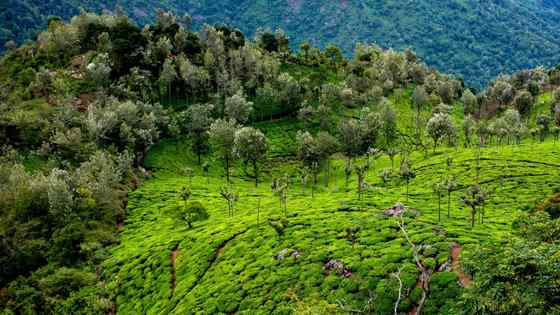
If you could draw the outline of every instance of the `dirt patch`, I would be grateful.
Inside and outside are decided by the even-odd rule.
[[[176,260],[179,253],[178,249],[176,248],[172,250],[171,255],[171,269],[172,267],[171,274],[171,287],[173,292],[174,292],[176,285]]]
[[[73,102],[73,106],[78,110],[81,112],[86,112],[90,104],[94,102],[96,98],[96,93],[94,92],[83,92],[85,93],[81,93],[79,97]]]
[[[416,315],[417,313],[417,307],[418,306],[414,305],[411,310],[406,314],[411,315]]]
[[[461,246],[457,243],[454,242],[452,245],[451,252],[451,270],[457,274],[459,279],[460,285],[463,287],[469,287],[472,283],[472,279],[461,270],[460,261]]]

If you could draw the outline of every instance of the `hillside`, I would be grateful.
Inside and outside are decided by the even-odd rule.
[[[419,290],[415,288],[419,276],[410,247],[396,223],[397,219],[383,215],[383,211],[399,201],[418,209],[419,215],[405,220],[413,243],[423,248],[422,258],[435,269],[452,260],[453,243],[461,244],[461,259],[470,258],[478,245],[502,246],[511,234],[512,218],[554,192],[558,175],[554,171],[560,164],[558,146],[551,144],[528,144],[513,148],[489,148],[482,151],[481,180],[493,193],[484,209],[484,223],[471,228],[468,210],[458,200],[461,191],[474,175],[476,151],[471,149],[444,150],[426,159],[420,156],[413,157],[417,176],[410,184],[408,199],[403,182],[395,177],[385,184],[376,176],[380,170],[391,167],[391,161],[383,156],[365,176],[369,186],[360,202],[356,193],[356,177],[352,177],[348,187],[344,185],[343,160],[336,158],[332,163],[336,168],[327,187],[321,181],[312,198],[310,184],[302,187],[297,176],[298,164],[277,160],[270,161],[265,182],[256,190],[250,181],[235,177],[232,184],[240,195],[232,218],[227,216],[227,203],[219,194],[220,187],[227,184],[218,170],[212,169],[207,177],[196,165],[196,158],[183,156],[189,146],[180,141],[163,143],[152,151],[147,162],[148,167],[157,170],[145,185],[130,195],[129,212],[121,242],[105,265],[107,279],[114,290],[121,313],[174,314],[208,312],[213,313],[262,314],[337,314],[359,309],[371,314],[390,314],[399,290],[396,279],[390,275],[400,269],[405,297],[399,306],[399,314],[410,311],[419,301]],[[461,266],[434,273],[431,280],[431,293],[424,307],[424,314],[460,314]],[[212,220],[189,229],[174,219],[173,208],[182,203],[177,191],[186,184],[193,188],[192,202],[201,202],[208,207]],[[284,218],[284,210],[269,187],[271,178],[288,174],[291,183],[287,198],[285,221],[280,235],[269,223]],[[431,187],[439,180],[449,174],[462,184],[452,191],[450,213],[447,217],[447,197],[442,198],[442,219],[438,221],[438,200]],[[324,267],[331,260],[341,261],[350,272],[349,276]],[[282,122],[273,122],[262,126],[272,139],[276,138],[274,126]],[[195,169],[192,179],[178,174],[185,164]],[[451,153],[455,160],[448,174],[445,160]]]
[[[235,28],[211,25],[194,32],[183,18],[161,11],[153,22],[142,28],[124,14],[82,12],[67,22],[53,18],[35,40],[9,50],[0,60],[0,314],[348,314],[403,315],[438,314],[459,315],[560,314],[560,185],[560,68],[537,68],[495,78],[482,92],[476,94],[459,80],[426,66],[412,50],[400,51],[358,43],[351,58],[346,58],[336,46],[290,52],[290,41],[282,31],[265,31],[251,39]]]
[[[139,0],[123,2],[115,1],[89,1],[85,3],[77,1],[19,1],[7,0],[5,9],[0,11],[0,44],[14,38],[19,42],[33,37],[33,33],[45,26],[49,15],[61,16],[66,19],[79,13],[79,7],[99,12],[104,9],[111,9],[119,3],[131,17],[143,25],[153,19],[154,11],[145,8],[160,8],[182,14],[187,13],[192,16],[195,25],[225,23],[239,28],[246,34],[252,36],[258,28],[283,28],[290,38],[293,48],[298,48],[299,42],[308,41],[314,46],[324,48],[329,42],[340,46],[347,55],[351,55],[357,42],[375,42],[381,46],[401,50],[410,46],[428,64],[443,72],[456,74],[464,78],[467,83],[480,89],[491,79],[501,73],[509,73],[538,66],[551,66],[559,63],[560,42],[555,34],[560,22],[559,4],[554,1],[495,0],[482,2],[453,0],[439,1],[358,1],[354,0],[329,2],[319,1],[282,1],[276,0],[242,1],[169,1]]]

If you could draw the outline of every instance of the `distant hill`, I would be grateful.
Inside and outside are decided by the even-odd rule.
[[[79,13],[80,7],[98,12],[104,9],[114,9],[116,5],[122,6],[126,12],[141,24],[152,20],[155,8],[171,10],[179,14],[188,13],[193,16],[195,25],[225,23],[238,27],[247,34],[253,34],[259,28],[283,28],[290,37],[295,49],[302,40],[309,39],[313,45],[323,47],[331,42],[340,46],[349,55],[357,42],[377,42],[380,46],[400,49],[411,47],[430,65],[442,71],[460,75],[470,84],[480,88],[496,75],[541,65],[550,66],[559,63],[560,49],[560,40],[557,35],[560,24],[560,0],[421,0],[398,1],[394,0],[344,0],[340,1],[294,0],[230,0],[220,1],[198,0],[169,0],[165,1],[147,0],[117,1],[35,0],[5,0],[6,8],[0,7],[0,44],[12,39],[19,42],[32,37],[37,29],[44,28],[48,16],[55,15],[67,18]]]

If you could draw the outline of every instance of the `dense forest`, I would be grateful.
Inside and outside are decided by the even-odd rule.
[[[377,0],[361,1],[354,0],[342,1],[261,0],[257,1],[165,1],[145,0],[123,1],[91,1],[83,2],[70,0],[60,1],[6,0],[4,9],[0,11],[0,44],[14,40],[19,43],[32,38],[45,27],[50,16],[60,16],[66,19],[78,14],[81,8],[101,13],[104,9],[114,11],[117,5],[141,25],[151,22],[155,15],[153,7],[171,11],[181,16],[187,14],[191,16],[194,29],[200,29],[205,24],[225,23],[237,27],[251,38],[261,29],[284,29],[291,42],[293,50],[306,40],[314,47],[324,48],[331,43],[340,47],[346,56],[350,56],[358,42],[374,42],[382,47],[403,50],[410,47],[430,65],[444,72],[458,75],[472,86],[480,89],[497,75],[540,66],[553,66],[559,62],[560,42],[555,34],[560,24],[560,7],[557,1],[521,0],[464,1],[458,0],[436,1],[381,1]]]
[[[158,10],[154,22],[141,27],[122,11],[100,14],[83,12],[66,21],[52,16],[35,41],[9,46],[0,63],[0,314],[402,314],[560,314],[559,232],[560,68],[537,68],[499,76],[478,93],[453,75],[446,75],[430,67],[410,49],[397,51],[372,44],[356,44],[350,57],[334,44],[319,48],[304,40],[295,52],[286,32],[261,29],[252,39],[234,27],[207,24],[195,31],[189,18]]]

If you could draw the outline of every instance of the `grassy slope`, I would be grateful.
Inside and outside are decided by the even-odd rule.
[[[453,154],[455,161],[451,172],[464,185],[471,184],[474,177],[474,149],[442,149],[426,158],[418,154],[413,155],[417,176],[410,184],[410,200],[406,202],[404,183],[396,179],[384,186],[375,174],[382,168],[391,166],[386,156],[378,160],[366,180],[372,186],[360,203],[355,192],[356,179],[353,175],[348,191],[344,188],[343,161],[339,158],[334,161],[337,171],[328,188],[322,182],[313,199],[310,195],[310,187],[303,189],[295,176],[288,197],[288,226],[281,237],[265,222],[269,218],[280,218],[282,214],[277,197],[269,189],[272,176],[295,173],[299,165],[286,154],[293,149],[293,139],[298,125],[286,119],[257,125],[270,137],[272,156],[265,168],[265,180],[256,190],[250,178],[234,177],[234,185],[241,195],[234,216],[228,219],[225,201],[219,195],[219,187],[225,185],[219,162],[214,162],[208,179],[203,176],[186,142],[178,140],[165,141],[151,151],[146,163],[154,170],[154,177],[130,195],[128,216],[120,245],[114,248],[112,258],[105,263],[105,274],[115,292],[119,312],[123,314],[212,313],[262,314],[275,313],[325,313],[342,303],[352,308],[362,307],[369,296],[375,296],[374,303],[379,314],[390,313],[399,287],[389,274],[404,266],[402,274],[405,290],[413,290],[418,273],[414,267],[410,248],[397,228],[394,219],[383,216],[381,210],[400,201],[420,210],[421,215],[407,222],[414,243],[433,246],[423,252],[431,258],[428,263],[440,265],[448,259],[450,242],[458,241],[468,253],[469,245],[484,242],[502,242],[510,238],[510,224],[517,212],[529,208],[552,192],[558,179],[560,145],[551,142],[483,149],[481,179],[486,188],[495,189],[486,207],[486,222],[471,229],[466,208],[458,202],[459,191],[452,194],[452,219],[442,214],[443,219],[438,224],[437,201],[431,189],[432,185],[447,174],[445,163],[447,154]],[[192,230],[172,216],[173,208],[179,205],[178,191],[190,181],[178,171],[185,165],[193,167],[196,175],[192,178],[193,201],[200,201],[210,210],[210,220],[196,223]],[[432,281],[432,291],[425,309],[426,314],[442,313],[453,314],[454,298],[460,292],[454,273],[437,273]],[[352,276],[347,278],[326,272],[322,266],[330,259],[339,259],[352,270]],[[178,252],[176,264],[176,289],[172,289],[171,251],[176,248]],[[274,259],[285,248],[302,252],[300,258]],[[345,230],[350,227],[362,228],[354,244],[346,238]],[[400,304],[403,312],[412,306],[408,297]],[[257,197],[261,197],[259,221],[257,225]],[[400,103],[396,107],[406,113],[406,106]],[[234,173],[239,176],[242,172],[239,167]]]

